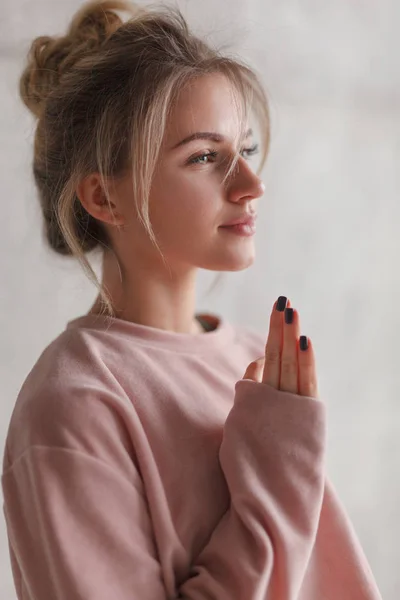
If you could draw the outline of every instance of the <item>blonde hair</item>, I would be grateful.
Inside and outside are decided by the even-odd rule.
[[[25,104],[38,119],[34,142],[33,172],[40,199],[47,242],[55,252],[77,258],[86,274],[98,289],[104,306],[110,315],[114,313],[109,299],[84,253],[97,249],[112,250],[105,227],[85,210],[76,194],[78,182],[94,171],[99,173],[108,199],[106,178],[117,178],[131,172],[138,216],[152,241],[162,255],[149,220],[149,190],[169,114],[179,91],[193,78],[212,73],[223,73],[232,84],[242,129],[236,141],[242,138],[249,109],[254,110],[262,127],[262,146],[260,171],[264,167],[269,145],[269,113],[266,95],[257,74],[238,59],[225,56],[193,35],[178,8],[143,8],[124,0],[96,0],[84,4],[74,16],[65,35],[57,37],[41,36],[36,38],[31,45],[26,66],[20,78],[20,94]],[[228,169],[224,183],[233,171],[240,154],[238,150]],[[124,22],[116,11],[128,12],[131,17]]]

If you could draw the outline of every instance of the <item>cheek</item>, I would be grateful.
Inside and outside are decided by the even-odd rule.
[[[167,223],[173,231],[182,230],[184,225],[201,226],[202,222],[207,226],[215,221],[218,208],[216,191],[210,179],[205,173],[184,172],[168,173],[160,174],[154,181],[151,196],[151,213],[155,222],[159,225],[163,225],[163,230]]]

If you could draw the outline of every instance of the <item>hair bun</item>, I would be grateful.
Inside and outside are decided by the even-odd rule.
[[[115,11],[127,12],[134,16],[143,10],[133,3],[123,0],[93,0],[83,5],[75,14],[65,35],[57,37],[39,36],[32,42],[28,55],[28,63],[20,79],[20,95],[24,103],[33,114],[39,118],[48,95],[56,88],[63,74],[72,68],[74,64],[89,53],[97,51],[104,43],[120,26],[123,22]]]

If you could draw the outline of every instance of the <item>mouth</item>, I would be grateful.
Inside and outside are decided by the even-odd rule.
[[[250,237],[254,235],[256,231],[255,222],[251,223],[241,223],[233,225],[227,226],[220,226],[219,229],[234,234],[246,237]]]
[[[228,227],[238,225],[248,225],[252,227],[255,227],[256,216],[253,212],[252,214],[247,214],[243,215],[240,217],[232,220],[224,225],[220,226],[223,227]]]

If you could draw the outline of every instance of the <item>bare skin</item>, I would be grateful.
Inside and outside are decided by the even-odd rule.
[[[195,287],[198,268],[216,271],[238,271],[249,267],[255,259],[254,239],[225,233],[219,226],[245,213],[256,212],[256,204],[266,188],[249,163],[246,149],[253,144],[250,136],[245,141],[236,171],[227,186],[222,185],[227,163],[234,152],[233,140],[239,125],[229,82],[222,75],[212,74],[198,79],[182,90],[167,128],[159,161],[150,192],[150,218],[155,234],[170,268],[166,268],[135,213],[131,180],[130,176],[111,184],[111,210],[106,200],[99,175],[95,172],[78,184],[77,195],[88,212],[103,222],[109,233],[123,276],[122,283],[115,255],[109,252],[104,253],[103,284],[108,288],[116,315],[122,319],[173,332],[195,334],[204,333],[195,315]],[[299,350],[300,327],[298,312],[293,310],[293,323],[286,325],[283,312],[276,311],[276,302],[272,311],[265,355],[250,364],[244,376],[281,390],[316,397],[318,393],[314,353],[310,339],[307,351]],[[178,143],[195,132],[215,132],[224,136],[222,143],[205,139],[196,139],[176,147]],[[89,313],[99,313],[101,300],[97,298]],[[217,152],[216,156],[206,156],[212,150]]]
[[[176,104],[165,135],[161,156],[152,184],[150,195],[150,218],[158,241],[172,271],[172,278],[135,214],[130,175],[115,184],[111,190],[112,214],[108,207],[98,174],[94,173],[80,183],[76,192],[87,211],[105,224],[111,236],[113,247],[121,266],[124,284],[121,284],[117,262],[111,253],[104,257],[103,282],[111,293],[113,306],[119,318],[178,333],[200,333],[199,325],[195,318],[195,286],[199,268],[215,271],[238,271],[249,267],[255,259],[254,239],[227,234],[219,226],[245,213],[256,212],[256,203],[265,190],[264,185],[253,169],[244,150],[228,187],[222,185],[228,159],[234,152],[233,140],[239,125],[229,82],[221,75],[213,74],[198,79],[182,91]],[[216,132],[225,136],[225,142],[198,139],[174,148],[177,143],[194,132]],[[211,150],[217,150],[217,158],[203,156]],[[99,304],[98,298],[90,312],[98,312]],[[245,147],[251,146],[253,142],[250,138],[245,141]],[[197,162],[188,163],[191,158]]]
[[[285,323],[284,312],[276,311],[277,301],[273,306],[270,318],[270,327],[264,355],[249,364],[242,379],[250,379],[259,383],[264,383],[276,389],[303,396],[319,398],[315,356],[311,339],[307,337],[308,347],[305,351],[300,349],[300,323],[298,311],[292,308],[289,298],[285,307],[293,310],[293,321],[289,324]]]

